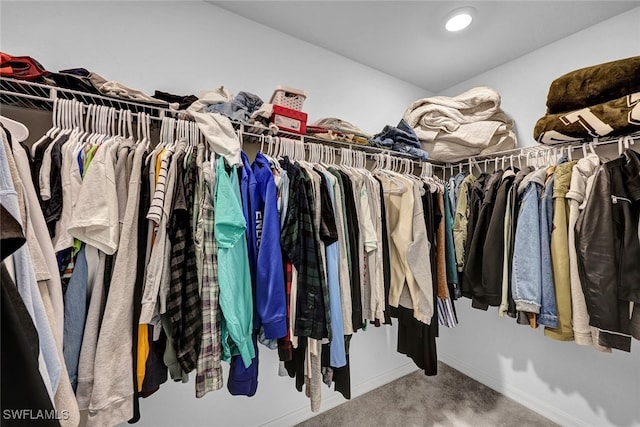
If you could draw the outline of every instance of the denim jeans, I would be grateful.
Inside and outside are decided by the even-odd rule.
[[[263,102],[261,98],[256,95],[246,92],[240,92],[229,102],[212,104],[207,107],[208,112],[216,112],[235,120],[246,122],[250,119],[252,113],[262,106]]]
[[[409,145],[396,144],[391,147],[394,151],[402,152],[413,156],[425,161],[428,159],[428,154],[424,149],[414,147]]]
[[[87,305],[88,268],[84,245],[78,253],[75,261],[74,268],[70,281],[64,296],[64,342],[63,353],[69,376],[73,390],[76,391],[78,380],[78,367],[86,317]]]
[[[386,147],[392,147],[397,144],[406,145],[420,149],[421,147],[420,142],[415,132],[403,118],[399,123],[397,127],[395,127],[388,125],[384,127],[382,131],[373,137],[374,142]]]

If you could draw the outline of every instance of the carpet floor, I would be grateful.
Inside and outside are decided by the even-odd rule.
[[[405,376],[314,417],[298,425],[299,427],[342,426],[396,426],[400,427],[445,426],[465,427],[492,426],[516,426],[520,427],[557,426],[553,422],[454,369],[439,362],[437,377],[427,377],[421,370]]]

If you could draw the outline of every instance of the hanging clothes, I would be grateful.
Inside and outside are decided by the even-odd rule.
[[[39,371],[38,362],[39,355],[38,332],[27,309],[4,262],[1,266],[1,274],[2,334],[2,347],[11,351],[2,351],[1,366],[3,374],[2,389],[4,410],[19,409],[28,409],[35,412],[40,411],[52,412],[54,408],[45,384]],[[3,224],[0,234],[0,241],[2,260],[10,256],[26,242],[20,223],[0,203],[0,215]],[[43,425],[56,426],[60,425],[57,420],[42,420]]]
[[[218,273],[220,288],[220,305],[223,315],[221,327],[222,333],[223,360],[229,361],[233,355],[240,355],[245,367],[251,366],[251,361],[255,356],[255,350],[252,340],[253,310],[252,304],[250,271],[247,251],[246,230],[247,226],[243,215],[237,169],[232,167],[230,175],[225,169],[225,161],[219,160],[215,168],[216,184],[214,194],[215,215],[214,230],[217,245]]]
[[[640,243],[637,238],[639,213],[637,208],[639,197],[638,176],[640,172],[640,155],[632,150],[626,150],[622,156],[604,164],[596,172],[590,197],[576,224],[576,246],[580,276],[583,286],[585,299],[590,315],[590,324],[600,329],[599,344],[629,352],[632,326],[637,339],[637,310],[640,300],[639,295],[640,271],[637,265],[637,260],[640,253]],[[634,304],[633,316],[630,310],[630,303]]]

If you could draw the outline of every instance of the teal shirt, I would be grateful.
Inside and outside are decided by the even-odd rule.
[[[252,339],[253,311],[253,299],[246,238],[246,223],[243,211],[236,167],[232,168],[231,177],[226,173],[224,159],[220,158],[216,168],[216,181],[214,197],[215,220],[214,225],[214,232],[217,245],[219,290],[220,288],[219,302],[223,316],[221,327],[223,352],[222,359],[226,361],[230,360],[231,356],[239,354],[247,368],[255,356]]]

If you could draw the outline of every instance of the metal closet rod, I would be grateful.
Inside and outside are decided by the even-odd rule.
[[[165,118],[172,118],[186,120],[191,120],[186,110],[176,110],[133,101],[119,99],[70,89],[55,87],[43,84],[3,77],[0,81],[0,95],[9,99],[13,103],[20,104],[20,102],[15,102],[14,98],[51,103],[51,109],[56,99],[75,99],[87,105],[92,104],[103,105],[121,110],[131,110],[134,115],[143,112],[147,113],[151,111],[156,112],[150,118],[156,121],[161,121]],[[346,142],[330,140],[279,130],[277,135],[316,143],[323,145],[336,146],[362,151],[368,154],[384,154],[412,161],[419,166],[425,162],[407,154],[378,147],[352,144]],[[260,134],[250,133],[245,132],[245,128],[256,129],[272,133],[274,129],[257,124],[252,124],[231,120],[233,124],[243,135],[260,137]],[[428,160],[426,162],[444,170],[446,163]],[[25,103],[28,108],[43,109],[41,106],[37,106],[32,102]],[[8,91],[7,87],[14,89]],[[58,96],[63,94],[68,96]]]
[[[475,164],[479,164],[491,160],[496,160],[507,159],[511,157],[518,158],[526,157],[532,153],[537,154],[543,152],[547,152],[551,150],[563,149],[572,150],[586,146],[590,146],[594,147],[608,145],[618,143],[622,138],[629,137],[635,141],[640,139],[640,132],[635,132],[630,134],[608,137],[595,137],[591,139],[576,140],[543,145],[511,149],[480,156],[473,156],[465,161],[448,163],[444,166],[445,170],[448,169],[460,168],[464,166],[471,167]]]
[[[135,114],[139,111],[148,112],[147,110],[155,110],[157,113],[155,119],[161,120],[165,116],[170,116],[180,112],[152,104],[143,103],[132,100],[124,100],[96,94],[58,87],[27,81],[9,78],[2,78],[0,81],[0,95],[19,98],[23,98],[52,103],[57,99],[75,99],[87,104],[96,104],[114,108],[132,110]],[[69,95],[68,97],[64,96],[58,96],[58,93]],[[95,101],[101,100],[103,104]]]
[[[350,144],[342,141],[326,140],[320,138],[280,131],[279,133],[290,135],[296,140],[307,141],[320,145],[331,148],[337,152],[335,153],[340,153],[340,149],[344,148],[350,150],[363,152],[371,160],[376,160],[376,156],[382,155],[387,156],[391,156],[401,160],[414,162],[414,166],[422,167],[423,164],[428,163],[435,167],[445,170],[447,166],[443,163],[436,163],[432,161],[425,161],[417,160],[413,157],[406,154],[372,146]],[[265,142],[271,143],[265,139],[270,136],[287,138],[287,136],[260,134],[250,132],[240,129],[239,131],[242,135],[251,137],[251,139],[257,138],[257,143],[261,143],[264,138]],[[270,128],[237,122],[233,122],[241,126],[252,127],[268,130]]]

